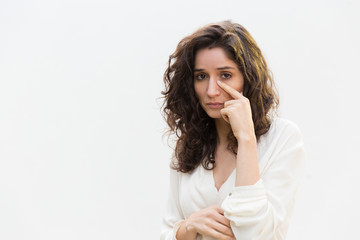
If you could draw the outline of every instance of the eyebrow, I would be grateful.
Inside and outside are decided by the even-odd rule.
[[[234,69],[236,69],[234,67],[226,66],[223,67],[217,68],[217,70]],[[203,71],[206,69],[194,69],[195,73],[197,71]]]

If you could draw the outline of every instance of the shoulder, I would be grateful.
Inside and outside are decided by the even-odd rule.
[[[270,128],[267,133],[262,136],[261,135],[260,142],[271,144],[269,143],[275,143],[280,144],[283,142],[293,141],[300,142],[302,141],[302,135],[300,129],[297,124],[287,119],[286,119],[278,117],[272,119]]]
[[[281,118],[274,118],[271,124],[271,126],[268,132],[260,137],[258,144],[258,151],[261,173],[267,172],[273,164],[277,163],[277,166],[289,166],[283,169],[291,169],[295,171],[302,171],[305,161],[305,152],[304,145],[301,132],[298,126],[293,122],[289,120]],[[297,170],[293,169],[294,166],[296,166]]]
[[[281,118],[277,117],[279,118],[274,118],[271,123],[271,125],[269,131],[273,134],[277,135],[281,133],[287,135],[297,135],[301,136],[301,132],[300,129],[297,124],[287,119]]]
[[[170,166],[169,165],[170,171],[170,180],[172,183],[176,183],[179,185],[183,184],[182,183],[182,182],[187,181],[191,178],[193,178],[202,177],[203,173],[202,168],[203,170],[203,168],[202,164],[199,164],[195,169],[190,172],[187,172],[185,173],[179,170],[175,169]]]

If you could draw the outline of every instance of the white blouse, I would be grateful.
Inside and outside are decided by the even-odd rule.
[[[285,239],[299,186],[304,173],[305,157],[301,133],[295,124],[282,118],[274,118],[268,132],[259,138],[257,145],[260,180],[253,185],[235,187],[236,168],[218,191],[213,178],[213,171],[204,169],[201,164],[190,174],[170,170],[170,188],[168,201],[162,224],[161,240],[176,240],[176,233],[181,223],[193,213],[215,204],[220,205],[225,217],[229,219],[233,233],[238,240],[280,240]],[[197,240],[213,240],[214,238],[198,234]]]

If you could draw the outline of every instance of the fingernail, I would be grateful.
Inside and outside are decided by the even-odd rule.
[[[223,83],[219,80],[216,82],[219,84]]]

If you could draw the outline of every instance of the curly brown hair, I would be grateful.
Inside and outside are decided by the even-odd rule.
[[[194,67],[195,55],[199,49],[221,47],[230,59],[236,63],[244,78],[244,84],[243,95],[248,98],[250,102],[256,138],[258,139],[269,130],[271,123],[270,109],[275,110],[279,103],[277,91],[275,87],[272,75],[260,50],[255,41],[246,29],[239,24],[228,21],[207,25],[181,40],[173,54],[169,56],[168,66],[164,74],[165,91],[161,92],[165,100],[162,107],[165,119],[170,128],[169,132],[177,135],[175,151],[175,157],[177,161],[172,161],[171,168],[185,173],[193,171],[201,162],[205,169],[211,170],[214,166],[214,157],[217,140],[217,134],[214,119],[210,118],[202,108],[194,91]],[[237,142],[231,130],[228,136],[229,143],[228,148],[236,155]]]

